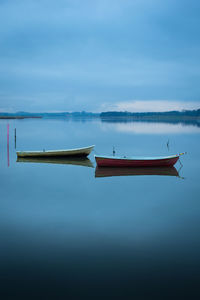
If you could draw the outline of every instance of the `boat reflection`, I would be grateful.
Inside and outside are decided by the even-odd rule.
[[[76,157],[78,158],[72,157],[62,157],[58,158],[54,157],[35,157],[26,158],[18,157],[17,160],[17,162],[28,163],[37,163],[56,164],[62,164],[75,165],[79,166],[90,167],[94,168],[93,164],[90,159],[83,157]]]
[[[156,167],[150,168],[150,167],[128,168],[122,167],[118,168],[114,167],[96,167],[95,173],[95,177],[103,177],[122,176],[131,176],[144,175],[173,176],[179,177],[179,173],[175,167]]]

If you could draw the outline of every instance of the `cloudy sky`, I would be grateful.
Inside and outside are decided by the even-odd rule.
[[[178,109],[187,109],[200,107],[200,0],[47,0],[0,0],[0,111],[78,111],[83,110],[90,111],[113,110],[152,111]]]

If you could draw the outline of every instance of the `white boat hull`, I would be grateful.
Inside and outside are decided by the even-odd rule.
[[[79,157],[83,156],[87,156],[90,154],[94,147],[94,145],[91,146],[82,148],[71,149],[61,150],[52,150],[34,151],[17,151],[17,156],[20,157],[56,157],[75,156]]]

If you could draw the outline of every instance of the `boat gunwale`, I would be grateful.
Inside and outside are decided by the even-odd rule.
[[[95,147],[95,145],[90,146],[81,148],[66,149],[54,150],[36,151],[16,151],[17,155],[24,154],[38,154],[42,153],[41,154],[45,153],[49,154],[56,153],[64,153],[76,151],[82,151],[91,149]]]

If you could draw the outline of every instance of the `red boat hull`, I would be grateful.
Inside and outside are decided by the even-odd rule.
[[[97,156],[95,157],[98,168],[99,167],[155,167],[172,166],[178,161],[179,157],[180,156],[175,156],[171,158],[152,159],[146,160],[148,159],[132,159],[118,158],[114,158],[100,157]]]

